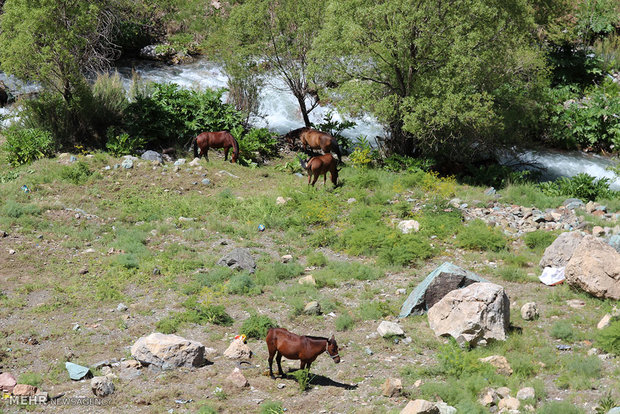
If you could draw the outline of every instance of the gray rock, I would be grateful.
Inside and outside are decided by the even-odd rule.
[[[248,271],[251,273],[254,273],[256,268],[256,264],[250,253],[248,249],[244,248],[235,248],[219,260],[218,260],[217,264],[221,266],[227,266],[233,269],[240,269]]]
[[[320,315],[321,313],[321,309],[320,304],[316,301],[312,301],[308,303],[307,303],[304,308],[303,313],[309,315]]]
[[[614,249],[620,253],[620,235],[612,235],[608,241],[608,244],[614,248]],[[2,234],[2,232],[0,232],[0,237]]]
[[[91,379],[91,388],[94,394],[99,397],[104,397],[110,395],[115,392],[115,388],[113,382],[106,376],[98,376]]]
[[[428,318],[430,326],[437,336],[451,336],[456,339],[459,344],[469,343],[471,346],[484,345],[490,340],[506,340],[510,317],[510,303],[503,287],[492,283],[474,283],[464,288],[451,291],[428,311]]]
[[[86,367],[70,362],[66,362],[65,365],[71,379],[74,380],[80,380],[86,376],[89,372],[90,371],[88,367]]]
[[[611,409],[611,410],[606,413],[608,414],[620,414],[620,406],[618,406]]]
[[[378,327],[377,331],[382,337],[395,336],[404,336],[404,332],[400,326],[396,323],[387,321],[382,321]]]
[[[117,306],[117,311],[122,312],[126,311],[128,308],[125,304],[121,303],[120,302]]]
[[[520,312],[521,312],[521,316],[524,320],[528,320],[528,321],[537,319],[539,316],[539,312],[536,303],[532,302],[530,302],[523,305]]]
[[[131,348],[131,356],[144,365],[153,365],[164,370],[172,369],[183,366],[186,367],[197,367],[203,365],[205,361],[204,356],[204,345],[195,341],[191,341],[176,335],[167,335],[160,333],[153,333],[147,336],[141,337]]]
[[[486,280],[471,272],[465,270],[449,262],[445,262],[432,272],[416,287],[403,304],[400,311],[399,318],[404,318],[410,314],[419,315],[423,314],[440,300],[448,293],[453,290],[465,287],[477,282],[486,282]]]
[[[133,160],[129,158],[127,158],[123,160],[121,164],[122,168],[127,169],[132,169],[133,167]]]
[[[521,389],[517,392],[516,398],[519,400],[531,399],[535,398],[535,392],[534,388],[530,387],[526,387]]]
[[[174,163],[174,166],[180,166],[185,164],[186,163],[186,159],[182,158],[179,158],[181,159],[177,159]]]
[[[443,402],[438,402],[434,405],[438,408],[440,414],[456,414],[457,412],[456,408],[448,405],[447,403]]]
[[[400,222],[397,226],[400,231],[404,234],[408,234],[414,232],[418,232],[420,227],[420,223],[415,220],[405,220]]]
[[[207,185],[208,186],[212,184],[212,182],[209,178],[205,178],[201,181],[203,185]]]
[[[565,267],[573,254],[573,253],[582,240],[583,236],[580,232],[566,232],[559,235],[551,245],[547,247],[539,264],[542,268],[547,267]]]
[[[494,187],[490,187],[485,190],[484,194],[488,196],[491,196],[496,194],[496,191]]]
[[[413,400],[408,402],[404,409],[399,414],[439,414],[439,409],[436,405],[431,402],[424,400],[419,399]]]
[[[141,156],[142,160],[153,161],[160,163],[163,163],[163,158],[161,154],[155,151],[149,150],[144,152]]]
[[[567,209],[571,209],[571,210],[583,207],[586,205],[580,199],[574,198],[569,198],[563,202],[563,207],[564,205]]]
[[[620,254],[616,250],[599,238],[593,236],[587,235],[582,240],[575,250],[565,269],[566,282],[571,286],[585,291],[594,296],[603,299],[608,299],[620,300]]]
[[[249,386],[249,382],[239,369],[240,368],[235,368],[229,375],[226,379],[229,382],[233,385],[238,388],[243,388]]]

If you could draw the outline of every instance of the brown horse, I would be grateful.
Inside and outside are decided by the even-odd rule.
[[[276,360],[280,376],[284,376],[281,366],[281,360],[282,356],[292,360],[301,360],[300,369],[309,368],[316,358],[326,350],[335,363],[340,363],[340,358],[338,352],[338,346],[333,336],[329,338],[310,336],[301,336],[294,334],[283,328],[272,328],[268,330],[266,338],[269,354],[269,366],[270,376],[274,378],[272,367],[274,355],[276,356]]]
[[[208,162],[208,152],[209,148],[224,148],[225,162],[228,158],[228,153],[230,148],[233,147],[233,153],[230,163],[236,163],[239,155],[239,145],[235,138],[227,131],[219,131],[217,132],[203,132],[193,139],[193,149],[195,158],[199,157],[197,147],[200,148],[200,154],[205,156]]]
[[[314,186],[320,175],[323,175],[324,179],[324,185],[326,185],[326,180],[327,172],[330,172],[332,182],[335,188],[339,185],[337,183],[339,170],[337,167],[337,161],[330,153],[313,157],[306,162],[302,160],[300,161],[302,168],[306,169],[308,173],[308,184]],[[312,176],[314,176],[314,178],[311,183]]]
[[[297,137],[301,141],[304,152],[308,153],[307,149],[321,149],[326,154],[330,152],[335,152],[340,162],[342,158],[339,146],[335,138],[329,134],[307,127],[303,127],[291,131],[284,136],[289,146],[293,146]]]

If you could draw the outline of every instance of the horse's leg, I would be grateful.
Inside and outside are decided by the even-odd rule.
[[[282,354],[278,351],[277,350],[276,361],[278,366],[279,374],[282,377],[286,376],[285,375],[282,369],[281,364]]]
[[[207,146],[206,146],[204,151],[204,155],[208,163],[208,160],[209,162],[208,153],[209,147]]]
[[[226,146],[225,148],[224,146],[225,161],[227,161],[228,155],[230,148],[230,146]]]
[[[311,183],[312,175],[313,175],[311,171],[309,169],[308,174],[308,185],[312,184]]]
[[[272,367],[274,355],[275,355],[277,351],[275,348],[271,349],[271,346],[268,346],[269,350],[269,359],[268,357],[269,369],[270,377],[275,378],[273,372]]]
[[[314,177],[311,185],[314,187],[315,184],[318,179],[320,174],[316,173],[315,175],[314,173]]]
[[[326,180],[327,172],[325,172],[324,175],[324,187],[326,184]]]
[[[304,369],[306,365],[306,361],[305,360],[301,360],[300,366],[300,370],[303,370]]]

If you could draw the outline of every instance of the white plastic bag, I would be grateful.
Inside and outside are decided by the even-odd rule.
[[[539,279],[543,283],[549,286],[552,286],[560,284],[565,280],[565,267],[545,267]]]

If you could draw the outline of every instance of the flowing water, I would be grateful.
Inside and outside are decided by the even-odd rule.
[[[126,89],[130,88],[134,72],[143,80],[164,83],[175,83],[184,88],[224,88],[227,84],[227,78],[220,65],[204,59],[198,59],[191,63],[173,66],[146,60],[123,61],[115,68],[121,76]],[[525,151],[518,156],[519,160],[526,163],[533,163],[545,168],[543,178],[547,180],[563,176],[572,176],[584,172],[598,178],[609,178],[613,189],[620,190],[620,179],[606,168],[615,162],[604,157],[576,152],[546,151]],[[260,96],[259,116],[251,120],[255,127],[266,127],[278,133],[284,133],[304,125],[296,99],[287,91],[283,82],[276,77],[271,77],[266,80]],[[344,132],[345,137],[354,139],[362,135],[367,137],[372,142],[375,137],[385,135],[385,129],[371,116],[350,119],[357,123],[355,127]],[[0,79],[12,90],[21,94],[34,92],[39,88],[34,84],[21,82],[0,72]],[[310,113],[310,120],[318,124],[329,111],[333,111],[333,119],[342,121],[343,117],[336,111],[328,106],[320,106]],[[2,122],[5,126],[18,116],[15,112],[5,108],[0,108],[0,115],[8,117]]]

